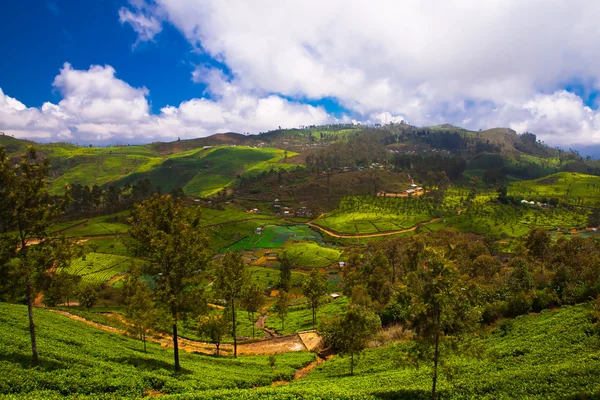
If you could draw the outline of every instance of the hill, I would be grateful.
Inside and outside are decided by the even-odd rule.
[[[408,343],[393,344],[364,351],[353,377],[347,374],[349,359],[337,357],[317,367],[305,377],[285,385],[272,387],[271,382],[278,380],[291,380],[295,371],[314,359],[310,353],[288,353],[276,356],[276,369],[268,368],[266,357],[242,356],[237,359],[189,353],[181,354],[184,373],[178,378],[170,373],[171,351],[149,342],[149,353],[142,353],[140,341],[98,329],[45,310],[36,310],[42,364],[40,368],[32,368],[29,360],[28,337],[23,328],[26,312],[23,306],[0,303],[1,332],[3,339],[0,343],[0,395],[8,399],[64,398],[70,396],[81,398],[140,398],[147,394],[162,395],[166,398],[219,399],[235,398],[254,399],[392,399],[428,399],[431,378],[428,366],[416,368],[402,359]],[[447,399],[480,398],[508,399],[515,398],[594,398],[600,395],[600,337],[592,333],[588,308],[583,305],[545,311],[537,315],[522,316],[502,324],[466,344],[480,350],[478,355],[449,357],[446,365],[454,371],[453,380],[443,379],[440,383],[440,396]]]
[[[19,152],[25,150],[27,146],[36,144],[34,142],[22,139],[18,139],[13,137],[2,134],[0,134],[0,146],[4,147],[7,154],[11,154]]]

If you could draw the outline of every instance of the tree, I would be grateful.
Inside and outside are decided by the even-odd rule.
[[[199,228],[199,208],[187,209],[179,202],[175,202],[171,196],[155,194],[151,198],[135,206],[134,214],[130,221],[132,226],[129,232],[131,240],[127,242],[136,255],[145,257],[153,262],[146,263],[141,272],[153,278],[156,285],[153,296],[157,304],[163,307],[170,315],[174,348],[175,371],[180,371],[179,353],[177,327],[179,321],[197,316],[206,310],[206,303],[203,292],[201,278],[208,261],[207,243],[204,235]]]
[[[134,334],[139,336],[143,343],[145,353],[147,351],[146,344],[146,338],[151,329],[156,326],[159,318],[158,310],[154,306],[152,299],[152,294],[145,282],[140,279],[142,274],[138,267],[133,268],[123,285],[123,294],[125,306],[125,315],[131,324],[131,329]]]
[[[249,315],[250,322],[252,323],[252,337],[255,338],[255,313],[259,311],[265,304],[266,299],[262,289],[255,283],[247,288],[243,295],[242,302],[243,307],[245,308]]]
[[[71,274],[65,270],[55,271],[51,278],[44,293],[44,304],[50,307],[54,307],[65,302],[69,305],[69,299],[74,295],[81,280],[81,276]]]
[[[86,308],[88,312],[97,303],[98,299],[98,295],[96,291],[92,286],[88,284],[83,284],[79,289],[77,293],[77,298],[79,302],[79,305]]]
[[[289,291],[291,286],[291,276],[293,264],[287,253],[284,251],[280,257],[280,273],[279,288],[285,291]]]
[[[198,329],[199,334],[208,337],[212,343],[216,345],[216,355],[219,356],[220,344],[230,328],[230,324],[227,318],[222,314],[211,314],[201,317]]]
[[[305,280],[302,287],[302,294],[309,300],[312,312],[312,316],[313,330],[316,326],[316,314],[317,310],[320,305],[322,297],[328,292],[328,286],[326,277],[315,268]]]
[[[233,252],[227,251],[222,257],[216,269],[215,286],[217,293],[224,298],[227,303],[231,313],[232,331],[232,335],[234,342],[234,357],[237,357],[237,343],[236,330],[237,326],[236,315],[236,303],[241,297],[249,280],[249,276],[247,268],[239,252]]]
[[[284,329],[285,318],[287,317],[289,307],[291,302],[291,298],[289,294],[284,290],[280,290],[278,294],[276,302],[274,306],[276,312],[282,323],[282,332]]]
[[[551,248],[552,239],[550,234],[547,230],[541,229],[534,229],[526,236],[525,241],[525,247],[529,250],[530,254],[541,261],[545,261],[549,256]]]
[[[341,356],[350,355],[351,359],[350,366],[350,374],[354,375],[355,359],[365,348],[369,338],[381,328],[381,321],[378,315],[368,308],[355,304],[351,304],[343,316],[332,319],[322,324],[320,331],[323,335],[326,343],[332,350],[337,351]]]
[[[67,241],[59,239],[49,233],[49,228],[56,223],[59,217],[63,214],[69,199],[68,190],[59,202],[51,202],[48,191],[49,182],[47,178],[50,168],[48,158],[40,159],[34,147],[29,147],[21,158],[19,163],[13,164],[6,155],[4,148],[0,145],[0,232],[2,232],[2,242],[0,259],[6,261],[8,268],[4,270],[11,283],[9,291],[17,293],[16,287],[24,288],[28,311],[30,337],[32,348],[32,363],[38,366],[39,360],[33,311],[33,301],[37,290],[36,284],[52,267],[57,268],[67,265],[73,255],[68,249],[70,245]],[[15,236],[11,231],[18,232]]]
[[[476,327],[479,317],[474,297],[470,292],[469,288],[463,286],[465,282],[459,273],[453,261],[447,260],[441,251],[431,248],[426,248],[423,260],[419,264],[416,271],[407,274],[406,283],[400,289],[410,300],[408,308],[408,317],[410,324],[416,333],[415,345],[413,349],[413,356],[417,359],[423,359],[433,361],[432,387],[431,398],[435,400],[437,396],[436,389],[438,374],[438,366],[442,354],[440,345],[450,345],[457,342],[459,335],[469,332]]]

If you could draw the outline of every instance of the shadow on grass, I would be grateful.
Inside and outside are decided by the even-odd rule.
[[[174,372],[174,364],[166,361],[149,358],[128,356],[116,358],[111,358],[111,362],[133,366],[141,370],[148,371],[165,370],[169,371],[170,370]],[[192,371],[184,368],[182,368],[179,374],[192,374]],[[142,351],[141,354],[148,354]]]
[[[31,355],[21,353],[11,352],[9,353],[0,353],[0,362],[6,361],[11,363],[20,364],[22,368],[35,368],[44,371],[49,371],[69,368],[70,364],[67,362],[63,362],[58,360],[45,358],[42,353],[40,357],[40,362],[38,366],[33,366]]]

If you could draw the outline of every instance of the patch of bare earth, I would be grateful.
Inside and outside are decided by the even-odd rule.
[[[278,354],[297,351],[306,351],[307,347],[302,340],[299,335],[288,335],[275,337],[258,341],[238,344],[238,354],[251,355]],[[186,339],[180,337],[178,341],[180,349],[189,352],[195,352],[205,354],[214,354],[216,349],[214,344]],[[123,335],[132,336],[130,333],[124,330],[97,323],[61,310],[50,310],[50,311],[84,323],[102,330]],[[150,342],[157,343],[166,348],[173,348],[173,343],[171,335],[159,335],[155,334],[146,338]],[[222,344],[220,347],[220,353],[225,355],[229,354],[233,354],[233,344]]]

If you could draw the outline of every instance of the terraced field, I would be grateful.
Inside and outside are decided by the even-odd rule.
[[[351,197],[343,200],[337,209],[317,219],[313,223],[338,233],[347,234],[372,234],[406,229],[431,219],[433,215],[424,202],[421,207],[422,201],[416,198],[381,198],[359,197]]]
[[[288,244],[301,241],[312,241],[316,243],[323,243],[322,236],[306,225],[265,225],[260,233],[255,233],[231,246],[230,249],[241,250],[246,250],[280,248]]]
[[[115,276],[128,271],[134,263],[143,263],[144,261],[125,256],[121,256],[113,254],[97,253],[88,253],[83,257],[73,261],[67,270],[71,273],[82,277],[82,282],[98,287],[107,282]]]

